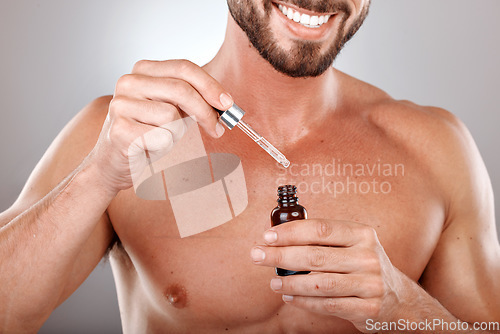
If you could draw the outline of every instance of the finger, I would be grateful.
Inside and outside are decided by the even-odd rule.
[[[347,221],[312,219],[298,220],[289,222],[271,228],[264,233],[264,239],[267,244],[275,246],[292,245],[316,245],[337,246],[350,247],[360,244],[370,244],[378,241],[376,231],[370,226],[354,222]]]
[[[145,179],[163,168],[158,169],[154,164],[159,160],[167,155],[169,151],[173,148],[174,140],[172,133],[169,131],[160,127],[151,127],[152,129],[138,137],[129,145],[128,152],[128,158],[130,173],[134,187],[137,188]]]
[[[142,138],[144,134],[154,131],[161,128],[151,125],[138,122],[130,118],[124,117],[117,117],[112,119],[112,122],[108,134],[110,140],[116,143],[120,149],[128,150],[130,152],[140,153],[146,149],[141,145],[136,145],[141,141],[137,139]],[[155,144],[150,146],[155,149],[161,149],[161,146],[170,146],[170,143],[166,142],[160,144],[160,141],[157,140]],[[168,130],[163,130],[165,132],[169,132],[167,136],[172,134]]]
[[[361,271],[367,271],[367,266],[373,264],[375,259],[372,261],[371,253],[362,249],[358,249],[335,247],[306,246],[270,247],[258,246],[251,249],[251,255],[255,264],[282,268],[295,271],[313,271],[339,273],[351,273]]]
[[[125,75],[120,78],[115,90],[115,97],[128,96],[138,99],[158,101],[172,104],[191,116],[194,116],[196,120],[205,130],[209,134],[216,138],[223,134],[217,132],[216,127],[219,124],[219,128],[223,128],[218,122],[218,114],[202,97],[190,84],[183,80],[168,78],[149,77],[141,75]]]
[[[380,310],[380,299],[377,298],[365,299],[354,297],[337,297],[333,298],[325,297],[313,297],[297,296],[283,295],[283,301],[287,304],[295,306],[313,312],[332,316],[336,316],[351,321],[363,321],[366,319],[375,319],[378,317]]]
[[[344,297],[351,297],[369,298],[380,297],[384,292],[384,287],[383,283],[378,276],[374,275],[346,274],[322,273],[312,273],[308,275],[293,275],[285,277],[276,277],[271,280],[271,289],[281,294],[303,296]]]
[[[211,76],[203,69],[197,65],[187,60],[176,60],[158,61],[142,60],[136,63],[132,72],[134,74],[140,74],[155,77],[167,77],[179,79],[190,83],[203,97],[209,104],[218,109],[225,110],[229,109],[233,103],[232,99],[228,92],[224,89],[220,83]]]
[[[129,118],[141,123],[161,127],[181,118],[179,111],[176,106],[168,103],[146,100],[141,100],[124,96],[116,96],[111,100],[109,107],[109,112],[113,118],[118,117],[124,117]]]

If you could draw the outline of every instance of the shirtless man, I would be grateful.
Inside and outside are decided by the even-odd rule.
[[[327,0],[279,2],[294,14],[286,17],[276,2],[256,0],[242,1],[228,0],[230,12],[225,41],[216,57],[202,68],[182,59],[161,62],[141,61],[117,83],[114,96],[102,97],[89,104],[61,132],[35,169],[17,201],[0,216],[0,301],[0,333],[36,332],[51,313],[83,282],[111,246],[110,259],[116,283],[124,333],[352,333],[373,331],[367,323],[402,320],[416,322],[437,319],[450,323],[500,320],[500,249],[495,230],[492,191],[489,178],[474,142],[463,124],[447,111],[394,100],[383,91],[340,72],[330,66],[342,45],[357,31],[368,11],[369,0]],[[145,201],[134,194],[127,157],[129,144],[142,134],[181,115],[197,116],[207,152],[231,152],[241,157],[248,193],[248,205],[244,212],[224,225],[181,239],[168,201]],[[297,166],[332,163],[332,159],[369,165],[377,161],[404,165],[404,177],[390,178],[380,174],[379,181],[391,181],[391,193],[346,193],[335,196],[330,192],[304,191],[300,196],[312,219],[292,222],[270,229],[269,213],[274,206],[277,178],[307,184],[317,182],[320,175],[284,175],[268,155],[238,130],[224,132],[212,107],[227,109],[234,100],[248,112],[245,118]],[[320,16],[329,15],[329,20],[318,28],[294,22],[295,12],[312,15],[308,25],[320,25]],[[296,270],[309,270],[311,274],[276,278],[274,266]],[[371,181],[369,176],[358,176],[356,181]]]

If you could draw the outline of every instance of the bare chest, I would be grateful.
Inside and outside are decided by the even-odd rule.
[[[132,270],[138,278],[128,287],[123,289],[124,295],[133,291],[145,296],[146,303],[156,305],[150,309],[160,310],[158,317],[172,326],[178,326],[180,332],[195,328],[202,323],[205,329],[223,326],[231,328],[250,328],[262,324],[277,331],[285,329],[287,321],[293,320],[295,328],[316,323],[317,329],[349,326],[336,319],[329,319],[285,308],[280,297],[269,289],[269,282],[274,275],[273,268],[253,266],[249,253],[252,246],[263,242],[262,234],[270,225],[270,212],[276,205],[276,187],[281,184],[296,184],[300,203],[307,208],[310,218],[336,219],[357,222],[373,226],[377,231],[380,241],[393,264],[414,280],[418,280],[427,263],[438,240],[444,218],[443,208],[426,176],[409,157],[388,146],[376,148],[361,144],[334,150],[329,145],[322,148],[320,144],[290,153],[292,164],[287,170],[277,167],[263,152],[250,150],[240,156],[247,202],[242,208],[231,202],[230,192],[226,193],[230,208],[231,219],[198,233],[182,234],[175,204],[172,200],[149,201],[138,198],[132,190],[121,192],[109,209],[111,220],[131,263],[126,266],[117,261],[115,265],[127,268],[119,271],[125,275]],[[210,219],[209,208],[201,202],[194,202],[182,209],[189,211],[194,224],[204,224]],[[225,179],[225,188],[231,187],[231,180]],[[207,151],[221,151],[209,147]]]

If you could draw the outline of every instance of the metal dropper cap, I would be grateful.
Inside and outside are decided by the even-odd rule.
[[[214,108],[218,113],[220,116],[220,120],[222,120],[227,127],[231,130],[238,124],[245,113],[240,107],[235,104],[233,104],[228,110],[224,111]]]

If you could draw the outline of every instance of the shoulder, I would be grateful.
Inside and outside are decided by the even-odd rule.
[[[433,173],[442,180],[448,176],[453,178],[476,168],[475,164],[483,164],[475,143],[468,129],[458,117],[449,111],[438,107],[428,106],[422,106],[406,100],[395,100],[390,98],[375,103],[370,109],[368,118],[373,125],[379,127],[389,139],[412,154],[418,160],[420,164],[427,167],[429,171]]]
[[[416,150],[432,157],[434,163],[439,156],[446,156],[446,152],[457,149],[465,149],[467,145],[473,144],[472,138],[466,127],[458,117],[449,111],[438,107],[428,106],[422,106],[406,100],[398,100],[388,97],[388,98],[377,101],[367,110],[368,118],[373,125],[382,128],[387,136],[409,148]]]
[[[382,90],[369,84],[341,73],[342,80],[349,82],[345,85],[349,88],[349,99],[355,102],[357,113],[369,126],[378,130],[392,146],[404,151],[427,176],[442,190],[448,205],[471,200],[470,195],[486,194],[491,192],[491,183],[478,149],[473,138],[464,123],[455,115],[451,112],[441,108],[432,106],[424,106],[405,100],[396,100]]]
[[[450,112],[441,108],[430,106],[422,106],[407,100],[396,100],[383,90],[368,83],[355,78],[341,72],[337,72],[342,88],[348,92],[342,95],[348,102],[349,108],[356,110],[357,115],[367,120],[374,126],[376,126],[391,136],[403,136],[410,132],[415,136],[419,135],[424,138],[428,135],[440,135],[444,138],[448,135],[468,136],[468,131],[459,118]]]
[[[42,159],[53,160],[60,160],[62,155],[65,159],[59,164],[62,170],[53,172],[54,177],[58,178],[67,174],[79,165],[86,155],[88,155],[96,143],[108,113],[109,104],[113,96],[103,96],[93,100],[79,111],[67,125],[63,129],[54,140]]]
[[[86,130],[90,132],[94,132],[95,128],[98,128],[99,132],[107,116],[108,112],[109,104],[113,98],[111,95],[107,95],[96,98],[80,110],[71,121],[67,125],[63,132],[67,129],[71,131],[72,130],[79,130],[73,126],[77,124],[85,127],[81,130]]]
[[[55,138],[34,169],[15,204],[23,206],[30,205],[37,201],[48,193],[68,175],[77,168],[94,147],[97,141],[108,112],[108,107],[113,96],[104,96],[96,99],[91,102],[75,115],[71,121],[67,124]]]
[[[108,113],[109,104],[112,99],[112,96],[103,96],[98,98],[97,98],[84,107],[75,116],[64,128],[56,138],[51,146],[56,148],[74,151],[76,155],[87,154],[90,149],[94,146],[97,141],[100,132]]]
[[[351,101],[356,111],[356,116],[364,120],[371,126],[379,129],[387,139],[403,147],[424,160],[431,160],[433,164],[439,163],[446,164],[464,156],[477,158],[475,144],[468,130],[464,124],[456,115],[442,108],[431,106],[422,106],[407,100],[396,100],[382,90],[372,85],[344,74],[342,74],[342,80],[346,82],[349,91],[347,99]]]

